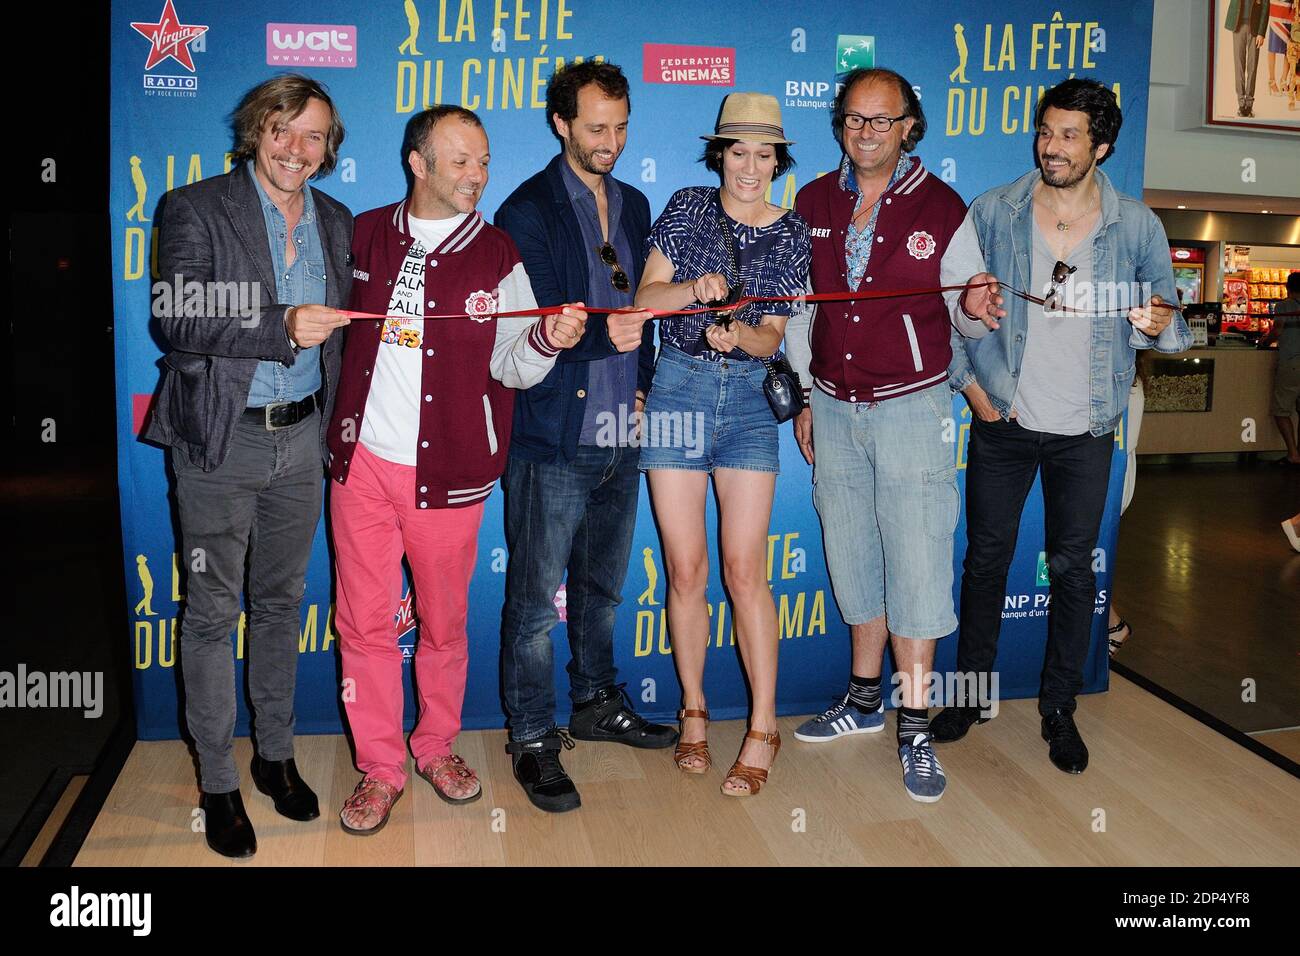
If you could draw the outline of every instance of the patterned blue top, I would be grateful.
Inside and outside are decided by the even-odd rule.
[[[738,223],[723,214],[723,219],[735,236],[735,256],[740,274],[737,278],[730,238],[722,233],[717,187],[689,187],[675,192],[653,227],[648,241],[675,265],[674,282],[690,282],[706,273],[721,273],[733,287],[743,282],[743,295],[772,296],[797,296],[803,294],[811,255],[810,232],[805,220],[792,210],[769,226],[753,227]],[[714,320],[711,313],[664,319],[659,324],[660,343],[705,360],[749,359],[740,349],[724,355],[711,349],[702,333]],[[794,310],[794,302],[750,304],[732,317],[756,327],[764,314],[790,316]]]

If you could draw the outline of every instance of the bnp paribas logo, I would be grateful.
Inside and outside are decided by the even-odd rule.
[[[1045,552],[1040,551],[1037,559],[1036,578],[1035,587],[1046,587],[1050,586],[1050,574]]]
[[[873,36],[851,35],[839,35],[837,42],[836,72],[838,81],[854,69],[874,67],[875,43]]]

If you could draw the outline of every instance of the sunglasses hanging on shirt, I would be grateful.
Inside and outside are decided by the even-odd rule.
[[[611,283],[614,289],[622,293],[630,291],[630,281],[628,275],[619,262],[616,250],[607,240],[596,249],[602,262],[611,269],[610,277]]]
[[[1069,266],[1065,262],[1058,260],[1053,267],[1051,281],[1046,295],[1043,301],[1044,311],[1059,311],[1062,307],[1061,298],[1064,287],[1070,276],[1077,271],[1077,266]]]

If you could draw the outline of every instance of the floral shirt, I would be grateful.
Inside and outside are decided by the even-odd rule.
[[[839,174],[839,187],[858,196],[846,234],[845,249],[849,289],[857,291],[868,266],[875,229],[880,209],[879,199],[875,204],[863,229],[859,231],[853,223],[861,208],[862,198],[847,154],[842,161]],[[887,192],[901,177],[909,162],[908,154],[904,153],[900,158],[883,192]]]

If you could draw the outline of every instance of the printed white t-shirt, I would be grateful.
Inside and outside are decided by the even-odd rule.
[[[448,219],[428,220],[407,217],[414,240],[395,280],[387,312],[391,317],[384,320],[359,440],[370,452],[385,460],[407,466],[415,466],[420,422],[424,344],[424,273],[427,254],[447,238],[467,217],[464,213]],[[441,309],[434,303],[429,303],[437,313]]]

